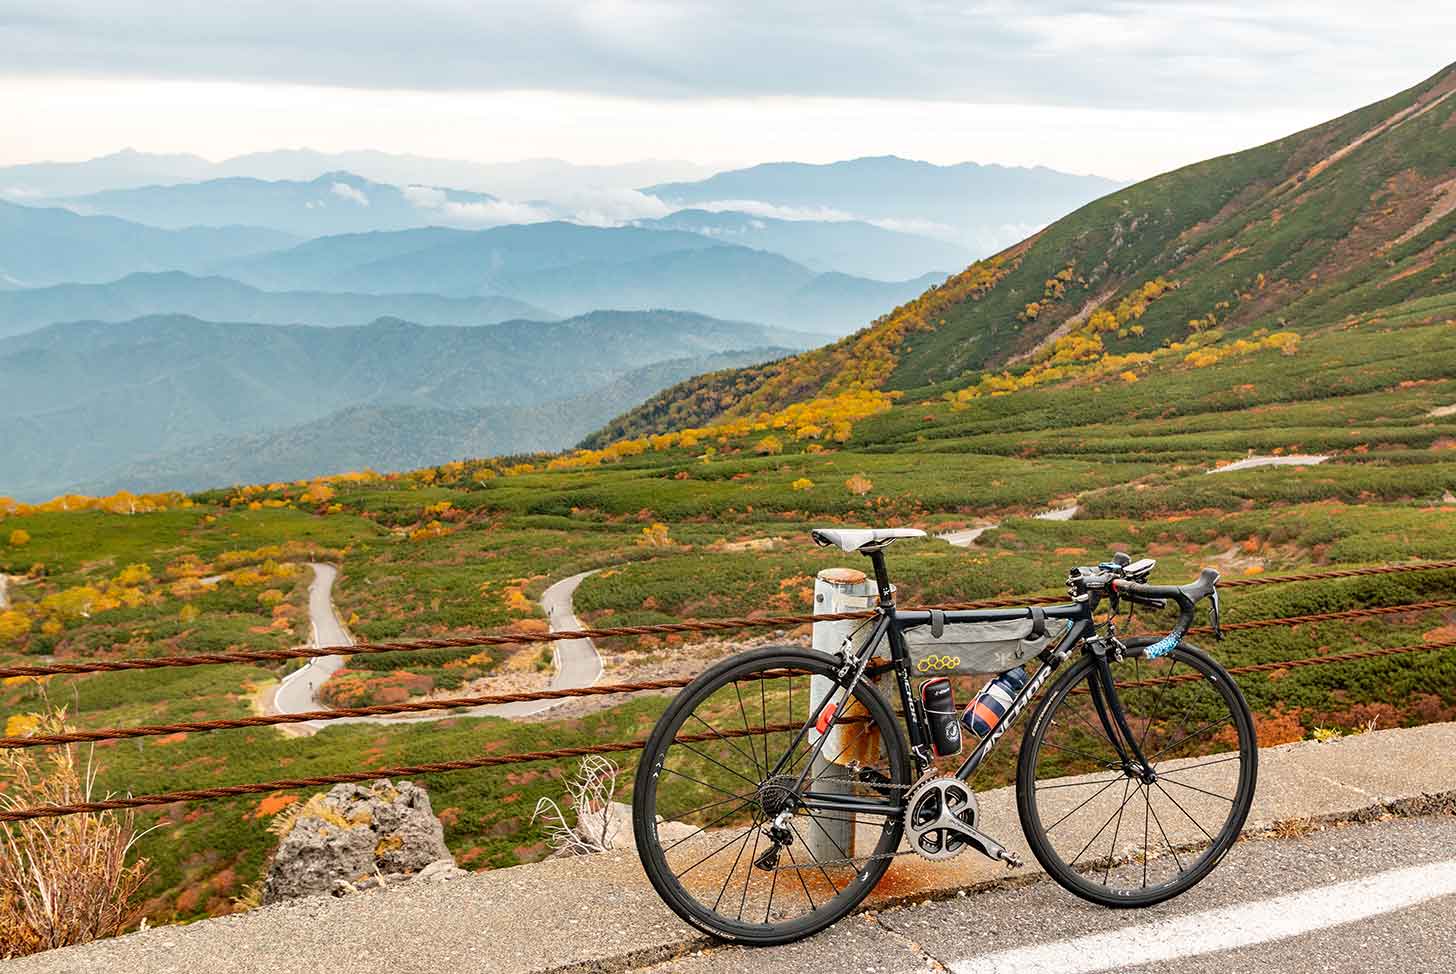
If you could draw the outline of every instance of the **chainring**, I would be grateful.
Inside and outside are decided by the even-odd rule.
[[[967,783],[951,774],[923,779],[913,787],[909,794],[904,814],[905,830],[911,849],[923,858],[932,861],[943,861],[955,857],[967,848],[975,848],[954,826],[958,824],[974,828],[978,813],[975,793]]]

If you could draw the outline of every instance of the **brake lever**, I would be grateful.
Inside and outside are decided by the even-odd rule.
[[[1210,596],[1210,619],[1212,631],[1216,641],[1221,641],[1223,637],[1221,626],[1220,597],[1216,587]]]

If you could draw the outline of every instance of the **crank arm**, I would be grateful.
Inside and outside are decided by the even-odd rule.
[[[1016,854],[1008,850],[991,837],[973,827],[961,823],[952,827],[958,836],[990,859],[1004,862],[1014,869],[1024,865],[1023,860]]]

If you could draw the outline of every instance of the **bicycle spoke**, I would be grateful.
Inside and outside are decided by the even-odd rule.
[[[1207,761],[1192,765],[1165,770],[1161,769],[1158,771],[1159,777],[1165,777],[1172,774],[1182,773],[1190,771],[1195,769],[1232,761],[1242,761],[1242,754],[1233,754],[1228,756]]]
[[[742,921],[745,906],[754,871],[754,864],[757,858],[757,852],[760,838],[762,834],[762,828],[754,829],[753,849],[750,853],[748,868],[746,868],[745,881],[737,916],[738,921]]]
[[[1157,713],[1161,710],[1161,704],[1171,683],[1171,679],[1180,661],[1174,659],[1165,677],[1170,682],[1165,682],[1160,689],[1149,716],[1147,725],[1138,743],[1138,751],[1143,751],[1149,733],[1156,720]]]
[[[1114,817],[1120,816],[1122,809],[1127,805],[1127,800],[1125,796],[1122,805],[1112,813],[1072,861],[1068,865],[1075,866],[1082,856],[1100,836],[1105,830],[1107,824],[1112,824]]]
[[[1226,723],[1232,723],[1234,718],[1231,713],[1217,720],[1205,725],[1198,730],[1188,734],[1150,756],[1147,759],[1150,764],[1158,757],[1172,749],[1180,746],[1187,741],[1199,736],[1214,728]]]
[[[679,880],[705,862],[731,846],[758,826],[752,825],[696,862],[680,873],[676,873],[674,877]]]
[[[1043,830],[1048,833],[1059,825],[1072,815],[1079,811],[1106,791],[1119,779],[1115,778],[1105,785],[1090,797],[1077,806],[1061,818],[1051,826]]]
[[[675,741],[673,745],[682,747],[709,762],[745,781],[757,789],[760,783],[723,764],[710,756],[681,741]]]
[[[1180,781],[1169,779],[1168,783],[1176,785],[1231,803],[1235,800],[1230,797],[1214,793]]]
[[[812,852],[808,848],[808,846],[799,830],[790,821],[789,828],[804,846],[806,853],[832,888],[836,896],[841,892],[824,866]]]
[[[693,713],[690,716],[704,726],[718,738],[739,754],[749,758],[753,761],[756,772],[758,766],[756,756],[748,754],[738,747],[735,741],[726,737],[714,726]]]
[[[1108,862],[1104,877],[1104,886],[1108,883],[1116,849],[1116,842],[1125,808],[1128,803],[1127,793],[1133,779],[1128,778],[1125,787],[1123,802],[1117,813],[1117,820],[1112,837],[1109,849]]]
[[[749,835],[759,832],[756,823],[754,828],[744,835],[733,863],[726,875],[717,898],[714,902],[713,909],[716,911],[723,897],[726,893],[729,883],[741,860],[743,851],[747,847]]]
[[[744,705],[740,685],[736,679],[733,684],[744,727],[746,733],[751,730]],[[758,762],[757,749],[750,737],[749,745],[752,752],[751,757],[755,766],[755,772],[761,780],[765,777],[764,771]]]
[[[1146,889],[1147,885],[1148,862],[1151,856],[1149,846],[1149,823],[1150,801],[1148,797],[1148,789],[1146,784],[1142,784],[1141,789],[1144,795],[1145,801],[1144,824],[1144,837],[1142,871],[1142,888]]]
[[[677,846],[705,832],[709,829],[731,817],[744,808],[749,806],[750,802],[744,802],[729,812],[686,836],[681,837],[668,846],[662,849],[664,855]]]
[[[797,861],[793,855],[792,846],[784,846],[783,849],[789,856],[794,873],[799,880],[801,887],[804,891],[808,899],[813,910],[817,910],[818,908],[799,867]]]
[[[1114,782],[1126,776],[1120,775],[1112,778],[1102,779],[1097,779],[1089,781],[1072,782],[1048,785],[1036,785],[1037,791],[1043,791],[1074,787],[1083,787],[1110,782]]]
[[[1180,875],[1184,872],[1181,862],[1178,856],[1176,847],[1171,843],[1158,815],[1150,802],[1150,789],[1144,787],[1147,792],[1148,809],[1152,814],[1154,822],[1157,824],[1159,831],[1162,836],[1166,846],[1172,854]]]
[[[1161,782],[1154,781],[1154,784],[1158,786],[1159,790],[1191,821],[1198,827],[1209,840],[1211,842],[1215,841],[1213,836],[1195,819],[1186,810],[1175,798],[1162,787]]]

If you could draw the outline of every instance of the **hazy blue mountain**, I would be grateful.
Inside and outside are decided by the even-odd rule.
[[[450,410],[414,405],[365,405],[348,407],[320,419],[288,428],[250,435],[217,437],[186,449],[145,457],[108,472],[102,477],[72,486],[76,492],[107,495],[118,490],[203,489],[231,484],[294,480],[323,473],[365,469],[390,470],[410,469],[466,458],[561,449],[574,444],[609,416],[627,409],[675,383],[704,372],[746,366],[782,357],[788,349],[764,348],[672,360],[641,368],[583,394],[530,406]]]
[[[441,228],[322,237],[283,251],[219,265],[219,272],[266,289],[353,291],[370,293],[417,292],[462,296],[494,293],[494,282],[508,274],[567,266],[584,260],[609,259],[627,260],[684,249],[713,246],[713,242],[695,234],[626,228],[599,228],[552,222],[469,231]]]
[[[635,225],[652,228],[682,230],[701,234],[721,243],[739,245],[781,254],[817,272],[836,271],[878,280],[898,280],[917,276],[931,271],[956,272],[974,260],[969,250],[957,244],[921,235],[888,230],[862,221],[783,220],[734,211],[713,212],[689,208],[662,218],[637,221]]]
[[[415,184],[447,186],[490,193],[512,199],[530,199],[578,189],[628,189],[652,183],[703,178],[713,171],[693,163],[665,160],[645,160],[609,165],[580,165],[549,158],[490,163],[435,158],[370,150],[327,153],[301,147],[250,153],[214,163],[195,155],[145,153],[130,149],[88,160],[73,162],[42,162],[0,167],[0,197],[18,201],[83,195],[108,190],[183,183],[230,177],[249,177],[253,179],[311,181],[328,172],[347,171],[367,179],[401,186]]]
[[[197,228],[182,230],[164,230],[108,216],[83,216],[61,208],[23,206],[0,201],[0,281],[9,287],[39,287],[62,282],[98,282],[112,280],[137,271],[200,270],[220,260],[271,251],[297,243],[297,238],[275,230],[241,227]]]
[[[247,177],[230,177],[199,182],[110,190],[66,199],[63,204],[81,213],[111,215],[166,228],[238,225],[270,227],[300,236],[313,236],[440,225],[478,226],[508,221],[495,207],[499,201],[489,194],[415,185],[402,187],[369,181],[351,172],[329,172],[308,181],[264,180]]]
[[[1023,168],[971,163],[943,166],[891,156],[863,158],[819,165],[790,162],[771,163],[721,173],[697,182],[660,183],[642,190],[674,206],[684,207],[713,202],[746,201],[793,210],[810,216],[827,211],[866,220],[885,221],[894,228],[931,232],[936,226],[980,255],[1023,238],[1027,231],[1055,219],[1121,185],[1098,176],[1068,174],[1042,167]]]
[[[64,162],[48,161],[0,167],[0,197],[20,202],[92,193],[100,190],[189,181],[204,178],[213,170],[213,163],[198,156],[187,154],[155,154],[127,149],[86,161]]]
[[[213,438],[284,429],[313,422],[350,407],[403,405],[451,411],[507,406],[532,406],[582,396],[651,364],[745,348],[808,346],[805,337],[757,325],[674,312],[599,312],[559,322],[516,321],[477,327],[427,327],[387,318],[363,327],[330,328],[209,322],[181,315],[147,317],[124,323],[82,322],[56,325],[0,342],[0,388],[7,390],[6,451],[0,451],[0,494],[32,498],[97,478],[140,457],[189,449]],[[605,408],[593,418],[598,425],[616,413]]]
[[[656,182],[704,178],[713,171],[695,163],[667,160],[644,160],[608,165],[584,165],[548,158],[491,163],[436,158],[368,150],[328,153],[310,149],[283,149],[242,155],[217,164],[212,171],[213,176],[250,176],[254,178],[308,180],[326,172],[344,170],[377,181],[399,185],[418,184],[449,186],[492,193],[510,199],[550,198],[565,191],[581,189],[628,189]]]
[[[64,284],[35,289],[0,291],[0,338],[21,334],[55,323],[87,320],[119,322],[151,315],[183,314],[206,320],[257,323],[299,323],[332,327],[368,324],[382,317],[393,317],[426,325],[483,325],[515,319],[553,320],[559,316],[516,299],[499,296],[452,298],[429,294],[358,294],[297,291],[269,292],[220,276],[201,277],[174,271],[134,274],[105,284]]]
[[[820,275],[785,257],[756,249],[721,244],[709,237],[685,231],[636,227],[601,228],[551,222],[468,232],[441,229],[322,238],[279,253],[226,263],[220,272],[267,289],[444,294],[454,296],[502,294],[567,315],[598,308],[634,309],[681,308],[719,317],[762,321],[789,328],[839,335],[859,327],[924,289],[924,279],[883,283],[845,275]]]

